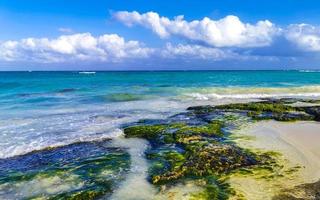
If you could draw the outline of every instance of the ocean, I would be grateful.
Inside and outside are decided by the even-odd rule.
[[[122,140],[123,132],[123,127],[144,119],[164,119],[168,117],[185,111],[189,106],[202,105],[215,105],[233,102],[254,101],[263,98],[286,97],[310,98],[315,99],[320,98],[320,71],[295,71],[154,71],[124,72],[106,72],[102,71],[90,72],[0,72],[0,199],[46,198],[55,196],[58,200],[60,195],[74,195],[80,191],[103,191],[102,195],[109,194],[110,199],[130,199],[129,191],[139,199],[151,199],[157,190],[146,180],[148,168],[148,164],[142,153],[149,148],[147,142],[136,139]],[[123,183],[119,190],[111,197],[108,191],[112,191],[119,182]],[[142,191],[134,189],[137,184],[141,184]],[[138,196],[144,194],[144,198]]]
[[[100,72],[0,72],[0,158],[6,158],[50,147],[61,146],[81,141],[90,141],[117,137],[122,134],[121,127],[126,124],[145,118],[163,118],[184,110],[191,105],[220,103],[242,99],[253,99],[267,97],[309,97],[315,98],[320,97],[320,71],[171,71],[149,72]]]

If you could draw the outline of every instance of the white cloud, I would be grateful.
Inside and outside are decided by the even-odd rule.
[[[15,62],[55,63],[82,62],[118,62],[123,61],[126,59],[144,59],[149,62],[154,59],[182,59],[186,61],[197,60],[201,60],[216,61],[232,59],[257,59],[256,57],[249,55],[242,55],[229,48],[218,48],[193,44],[180,44],[174,45],[168,42],[163,48],[150,48],[146,47],[137,41],[126,41],[121,37],[115,34],[107,34],[96,37],[93,36],[89,33],[80,33],[82,34],[63,35],[55,39],[41,38],[28,38],[17,41],[7,41],[0,43],[0,61]]]
[[[186,21],[183,16],[178,16],[173,19],[172,20],[166,17],[161,17],[158,13],[152,12],[141,14],[135,11],[133,12],[122,11],[114,13],[114,17],[118,20],[129,26],[140,25],[150,29],[162,38],[167,38],[173,35],[181,37],[185,39],[203,43],[215,47],[256,47],[267,46],[271,44],[274,36],[278,34],[281,30],[269,21],[267,20],[263,21],[259,21],[255,24],[244,23],[236,16],[230,15],[218,20],[213,20],[207,17],[206,17],[201,20]]]
[[[210,62],[231,60],[242,61],[256,61],[260,60],[267,61],[274,61],[279,60],[274,56],[261,56],[253,55],[249,52],[242,52],[240,53],[229,48],[217,48],[191,44],[180,44],[174,45],[170,43],[166,43],[168,44],[162,49],[160,54],[163,58],[170,59],[176,59],[182,61],[194,61],[195,65],[197,60],[205,60]]]
[[[302,50],[311,52],[315,52],[320,51],[320,27],[316,27],[308,24],[293,24],[288,27],[285,35],[287,39],[291,42],[295,44]]]
[[[127,58],[144,58],[149,56],[154,50],[146,47],[137,41],[125,41],[125,39],[115,34],[107,34],[96,37],[93,36],[89,33],[80,33],[82,34],[63,35],[55,39],[41,38],[28,38],[17,41],[7,41],[0,43],[0,60],[11,61],[28,61],[44,63],[69,62],[72,61],[100,61],[117,62]]]
[[[223,50],[219,48],[215,48],[207,47],[199,45],[195,45],[183,44],[173,45],[169,42],[164,49],[162,51],[162,56],[166,58],[181,58],[190,60],[191,59],[195,59],[210,60],[214,61],[226,59],[237,58],[238,55],[230,50]]]

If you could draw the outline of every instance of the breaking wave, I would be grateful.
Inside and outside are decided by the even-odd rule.
[[[215,88],[197,89],[186,92],[181,95],[183,96],[193,98],[197,100],[223,99],[248,99],[271,98],[289,97],[306,98],[320,98],[320,86],[304,86],[302,87],[280,87],[276,88],[268,87],[239,87]]]

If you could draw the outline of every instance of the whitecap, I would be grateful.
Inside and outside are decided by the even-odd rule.
[[[83,72],[79,72],[79,74],[96,74],[96,72],[92,71],[81,71]]]

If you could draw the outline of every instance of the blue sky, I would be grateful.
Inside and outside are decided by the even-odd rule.
[[[180,1],[176,0],[166,1],[128,0],[116,1],[104,0],[80,1],[70,0],[66,1],[58,0],[0,0],[0,70],[141,70],[178,69],[184,70],[191,69],[296,69],[301,68],[320,69],[320,2],[315,0],[283,0],[255,1],[251,0],[237,1],[233,0],[217,1]]]

